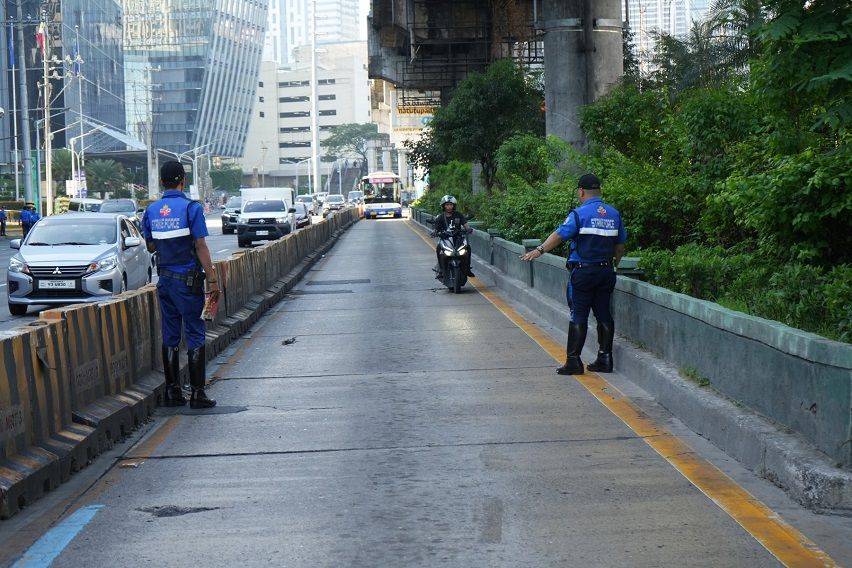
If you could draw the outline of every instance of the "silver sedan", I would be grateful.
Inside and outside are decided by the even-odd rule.
[[[152,280],[152,267],[151,256],[144,244],[144,239],[134,224],[125,215],[102,213],[71,213],[43,218],[34,226],[23,240],[12,240],[10,246],[19,251],[10,260],[7,273],[9,312],[14,315],[25,315],[29,305],[65,304],[100,301],[125,290],[139,288]]]

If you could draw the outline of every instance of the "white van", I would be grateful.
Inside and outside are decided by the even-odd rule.
[[[99,212],[103,201],[99,199],[83,198],[73,198],[69,200],[68,212],[93,213]]]

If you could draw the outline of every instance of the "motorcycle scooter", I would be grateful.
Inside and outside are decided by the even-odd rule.
[[[444,268],[442,282],[452,293],[458,294],[467,282],[468,276],[463,267],[465,256],[470,254],[470,248],[467,236],[468,232],[460,224],[457,218],[451,227],[443,231],[432,233],[439,238],[438,251],[444,259]],[[440,271],[440,265],[436,265],[435,272]]]

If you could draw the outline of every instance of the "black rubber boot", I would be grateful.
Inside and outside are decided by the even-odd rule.
[[[580,375],[584,373],[584,367],[581,358],[582,349],[585,342],[587,331],[587,323],[578,324],[572,322],[569,326],[569,332],[566,349],[566,363],[557,369],[557,373],[561,375]]]
[[[613,371],[613,361],[612,354],[614,334],[614,322],[604,323],[598,322],[597,329],[599,348],[597,359],[587,367],[591,371],[609,373]]]
[[[165,379],[165,388],[163,396],[163,406],[170,407],[182,406],[186,404],[187,400],[184,395],[180,383],[179,348],[173,348],[162,345],[162,356]]]
[[[216,401],[208,398],[204,390],[206,379],[206,366],[205,349],[203,346],[199,348],[189,350],[188,355],[189,360],[188,362],[190,381],[192,392],[189,405],[193,408],[211,408],[216,405]]]

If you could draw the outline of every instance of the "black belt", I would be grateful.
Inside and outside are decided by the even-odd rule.
[[[165,277],[177,280],[187,284],[188,285],[192,285],[190,280],[194,281],[197,276],[195,276],[196,272],[192,271],[189,273],[179,273],[168,270],[169,269],[158,268],[158,274],[161,278]]]
[[[611,261],[593,262],[583,262],[569,261],[566,266],[571,270],[579,268],[590,267],[611,267],[612,265]]]

